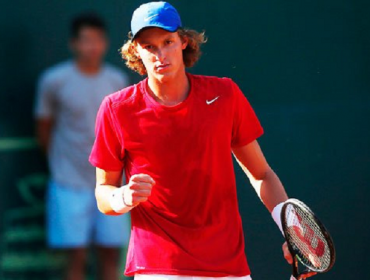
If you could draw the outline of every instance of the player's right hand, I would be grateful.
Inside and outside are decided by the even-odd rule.
[[[151,195],[152,187],[153,187],[155,183],[154,179],[150,176],[146,174],[134,174],[130,179],[129,183],[123,187],[124,189],[123,196],[124,202],[127,206],[131,206],[134,207],[143,202],[147,201],[150,195]]]

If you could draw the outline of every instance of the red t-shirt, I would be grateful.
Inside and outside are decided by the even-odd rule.
[[[181,103],[172,107],[163,106],[155,101],[147,91],[147,79],[137,84],[115,93],[105,98],[98,113],[96,127],[96,139],[89,161],[95,166],[108,171],[117,171],[125,168],[127,179],[134,174],[142,173],[151,175],[156,182],[147,202],[142,203],[131,211],[132,226],[125,275],[144,274],[168,274],[217,277],[228,276],[244,276],[250,274],[244,250],[244,240],[241,220],[238,210],[236,184],[232,159],[231,148],[244,146],[263,134],[263,130],[252,108],[238,87],[231,79],[201,76],[188,74],[190,82],[190,91],[188,97]]]

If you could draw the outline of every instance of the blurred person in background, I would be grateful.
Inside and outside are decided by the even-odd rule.
[[[88,157],[94,142],[94,131],[96,114],[103,99],[107,94],[128,86],[128,79],[124,73],[103,61],[108,45],[106,25],[96,14],[81,14],[72,21],[69,46],[73,54],[73,59],[61,63],[48,69],[42,74],[38,85],[35,112],[37,136],[40,145],[47,154],[51,177],[48,187],[47,196],[47,218],[48,244],[50,248],[68,251],[68,264],[65,279],[74,280],[84,279],[87,248],[92,242],[97,248],[100,280],[118,279],[119,250],[129,238],[129,224],[127,216],[117,217],[111,217],[101,214],[97,208],[94,194],[95,178],[95,169],[88,163]]]

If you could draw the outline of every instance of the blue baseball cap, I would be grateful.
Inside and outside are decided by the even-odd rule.
[[[142,5],[134,11],[131,22],[131,32],[134,39],[137,34],[143,29],[149,27],[156,27],[161,28],[170,32],[174,32],[178,30],[182,25],[179,13],[177,11],[172,5],[166,2],[150,2]]]

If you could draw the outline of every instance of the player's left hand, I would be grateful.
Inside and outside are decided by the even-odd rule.
[[[293,262],[293,258],[288,248],[287,242],[284,242],[283,246],[282,244],[282,248],[284,256],[284,257],[289,264],[292,264]]]
[[[287,242],[284,242],[283,246],[282,244],[282,248],[284,256],[284,257],[289,264],[292,264],[293,262],[293,258],[288,248]],[[298,279],[299,280],[308,278],[317,274],[316,272],[309,272],[300,276]]]

